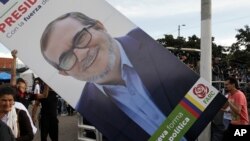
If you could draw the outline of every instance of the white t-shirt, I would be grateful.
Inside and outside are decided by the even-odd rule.
[[[35,85],[34,94],[40,94],[40,85],[38,84]]]
[[[230,107],[228,106],[225,110],[223,117],[225,119],[231,120],[232,118],[231,112],[230,111]],[[228,94],[226,94],[225,97],[228,98]]]

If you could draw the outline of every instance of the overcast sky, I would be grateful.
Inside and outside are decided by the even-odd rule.
[[[114,7],[138,26],[140,27],[155,39],[162,38],[166,34],[172,34],[175,38],[178,34],[178,25],[182,25],[185,24],[185,26],[181,26],[180,35],[186,38],[195,34],[200,38],[200,18],[201,0],[105,0],[108,2]],[[215,37],[215,42],[219,45],[225,45],[229,46],[235,41],[236,29],[242,28],[246,25],[250,25],[250,0],[212,0],[212,36]],[[9,50],[4,47],[0,43],[0,57],[9,56]]]
[[[106,0],[111,4],[118,10],[153,37],[156,39],[158,38],[162,38],[164,34],[172,34],[175,38],[178,34],[178,25],[184,24],[187,26],[181,26],[180,35],[186,38],[195,34],[200,37],[200,23],[201,0],[136,0]],[[215,39],[216,43],[222,45],[231,45],[231,43],[235,41],[236,29],[242,28],[246,25],[250,25],[250,0],[212,0],[212,35]]]

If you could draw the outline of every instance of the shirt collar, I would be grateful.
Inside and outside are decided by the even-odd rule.
[[[121,61],[121,67],[122,69],[124,65],[129,65],[127,66],[133,67],[125,52],[121,44],[116,40],[115,40],[119,49],[120,53]]]

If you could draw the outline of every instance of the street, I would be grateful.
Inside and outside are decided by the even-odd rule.
[[[78,122],[78,118],[77,114],[72,115],[74,116],[58,116],[59,124],[59,141],[77,141],[77,133],[78,129],[77,126]],[[37,133],[36,133],[33,141],[40,141],[40,132],[38,129]],[[49,137],[48,136],[48,141],[51,141]]]
[[[79,141],[77,140],[78,124],[78,116],[75,112],[73,115],[74,116],[62,115],[58,116],[59,124],[59,141]],[[37,132],[34,137],[33,141],[40,141],[40,131],[38,128]],[[29,107],[29,111],[31,114],[32,105],[30,105]],[[40,108],[39,106],[37,113],[37,115],[40,111]],[[38,123],[36,123],[36,127],[39,128]],[[48,135],[48,140],[46,141],[51,141]]]

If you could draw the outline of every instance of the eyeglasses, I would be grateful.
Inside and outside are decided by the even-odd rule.
[[[78,49],[82,49],[87,48],[92,38],[92,34],[87,30],[95,25],[95,24],[92,25],[88,26],[83,28],[81,31],[77,32],[72,41],[72,48],[69,50],[63,53],[59,58],[59,62],[58,69],[68,71],[72,69],[75,64],[77,60],[77,57],[73,51],[73,50],[77,48]]]

